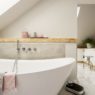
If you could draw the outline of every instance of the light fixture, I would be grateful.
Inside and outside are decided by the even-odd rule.
[[[21,0],[0,0],[0,15],[4,14],[6,11],[7,11],[17,3]]]

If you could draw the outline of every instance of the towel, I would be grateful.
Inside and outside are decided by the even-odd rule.
[[[3,79],[4,73],[0,73],[0,95],[2,95],[3,83]]]
[[[16,87],[16,77],[15,73],[11,73],[13,72],[9,73],[5,73],[3,80],[3,90],[4,92],[9,91],[11,91],[15,89]]]
[[[4,73],[0,73],[0,89],[4,88],[3,87],[3,79]]]

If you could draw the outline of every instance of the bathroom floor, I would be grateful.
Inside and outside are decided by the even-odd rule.
[[[84,69],[83,67],[83,64],[79,63],[78,66],[78,75],[79,83],[84,86],[85,91],[85,95],[95,95],[95,70],[90,70],[89,66],[87,64]]]
[[[79,84],[83,86],[85,90],[85,95],[95,95],[95,70],[90,70],[89,66],[85,66],[85,68],[83,68],[83,64],[79,63],[78,64],[78,78]],[[60,94],[62,95],[74,95],[70,93],[64,90],[65,91],[61,91],[64,92]]]

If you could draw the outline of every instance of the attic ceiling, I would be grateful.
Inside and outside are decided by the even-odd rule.
[[[34,6],[41,0],[20,0],[20,2],[18,3],[10,9],[5,13],[4,14],[0,16],[0,31],[1,31],[5,28],[10,24],[23,15]],[[87,4],[85,3],[89,4],[93,3],[91,4],[95,3],[95,0],[78,0],[78,3],[81,4]]]
[[[20,2],[18,3],[6,12],[2,15],[0,17],[0,30],[4,29],[5,28],[10,24],[20,17],[24,14],[34,6],[41,0],[20,0]]]

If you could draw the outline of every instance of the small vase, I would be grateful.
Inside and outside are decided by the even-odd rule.
[[[22,38],[29,38],[29,36],[28,32],[22,32]]]

